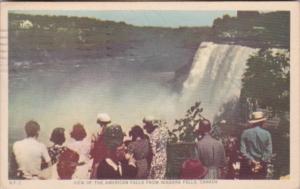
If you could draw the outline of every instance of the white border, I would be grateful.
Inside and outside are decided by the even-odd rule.
[[[1,106],[0,119],[1,138],[0,139],[1,144],[0,181],[0,187],[13,189],[26,188],[42,188],[46,189],[61,188],[70,188],[75,189],[84,187],[89,188],[110,188],[112,189],[121,187],[124,188],[153,188],[153,187],[178,189],[183,187],[186,188],[192,188],[199,187],[217,189],[223,187],[232,189],[237,188],[251,189],[255,188],[262,189],[266,188],[279,189],[283,188],[290,189],[300,189],[299,158],[299,151],[300,147],[299,134],[300,129],[299,112],[299,99],[300,95],[299,90],[299,51],[300,53],[299,44],[300,44],[299,37],[299,2],[122,2],[85,2],[30,2],[2,2],[0,7],[1,11],[1,44],[7,44],[7,14],[8,10],[49,10],[53,9],[62,10],[260,10],[264,11],[279,10],[291,11],[291,104],[291,136],[291,172],[289,180],[248,181],[242,180],[218,180],[216,184],[208,184],[202,183],[198,185],[190,184],[164,184],[156,185],[150,184],[138,185],[140,184],[133,185],[115,184],[111,185],[93,184],[75,184],[75,181],[53,181],[49,180],[25,181],[15,182],[10,184],[8,180],[8,148],[8,85],[7,58],[1,59],[7,56],[7,45],[1,45],[0,84],[0,102]]]

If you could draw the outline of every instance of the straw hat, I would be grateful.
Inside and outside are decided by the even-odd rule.
[[[251,115],[251,117],[249,121],[247,121],[251,124],[262,122],[267,120],[266,117],[265,117],[263,112],[259,111],[257,112],[253,112]]]

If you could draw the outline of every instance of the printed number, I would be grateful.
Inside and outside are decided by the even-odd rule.
[[[10,180],[9,183],[11,185],[19,185],[23,182],[20,180]]]

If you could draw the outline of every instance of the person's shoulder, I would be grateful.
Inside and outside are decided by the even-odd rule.
[[[17,141],[13,143],[13,147],[14,149],[17,148],[24,143],[23,140],[18,140],[20,141]]]
[[[222,142],[222,141],[215,139],[214,139],[217,146],[219,147],[223,147],[224,146]]]
[[[43,143],[41,141],[35,140],[34,144],[35,142],[35,145],[37,145],[42,149],[47,149],[47,146]]]
[[[210,135],[209,136],[204,138],[205,141],[205,138],[207,142],[212,144],[216,144],[217,146],[222,145],[223,145],[221,141],[217,139]]]
[[[20,146],[21,147],[29,145],[28,143],[28,139],[26,138],[19,140],[15,142],[14,142],[13,146],[15,146],[19,147]]]
[[[261,132],[267,135],[270,135],[270,133],[267,129],[263,128],[260,127],[260,132]]]
[[[104,131],[102,130],[100,131],[95,131],[91,134],[91,138],[90,136],[91,141],[95,141],[94,142],[96,141],[103,136]]]
[[[13,144],[13,145],[17,145],[22,143],[24,141],[22,140],[17,140],[19,141],[15,141]]]
[[[248,134],[253,132],[254,130],[254,128],[247,128],[243,130],[242,135],[248,135]]]
[[[206,146],[207,142],[207,138],[203,137],[199,139],[196,143],[196,144],[198,147],[202,146]]]

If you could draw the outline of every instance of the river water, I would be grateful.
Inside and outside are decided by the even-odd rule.
[[[204,42],[199,45],[198,50],[194,56],[193,64],[187,78],[183,83],[183,90],[179,93],[171,90],[173,84],[169,82],[174,78],[174,72],[144,69],[143,64],[139,63],[131,57],[114,57],[98,59],[66,60],[48,60],[44,62],[33,63],[29,61],[19,62],[10,62],[9,85],[9,144],[24,137],[24,124],[32,118],[41,124],[40,139],[48,145],[49,137],[53,128],[58,127],[65,127],[68,134],[74,123],[81,122],[90,134],[97,129],[96,116],[98,112],[107,112],[112,118],[112,122],[121,125],[126,132],[135,124],[142,124],[142,118],[146,115],[151,115],[167,121],[169,128],[173,125],[175,118],[183,117],[186,110],[198,100],[202,101],[204,110],[203,115],[211,119],[217,114],[221,105],[231,98],[239,95],[242,75],[245,69],[247,58],[257,50],[252,48],[233,45],[216,44],[211,42]]]

